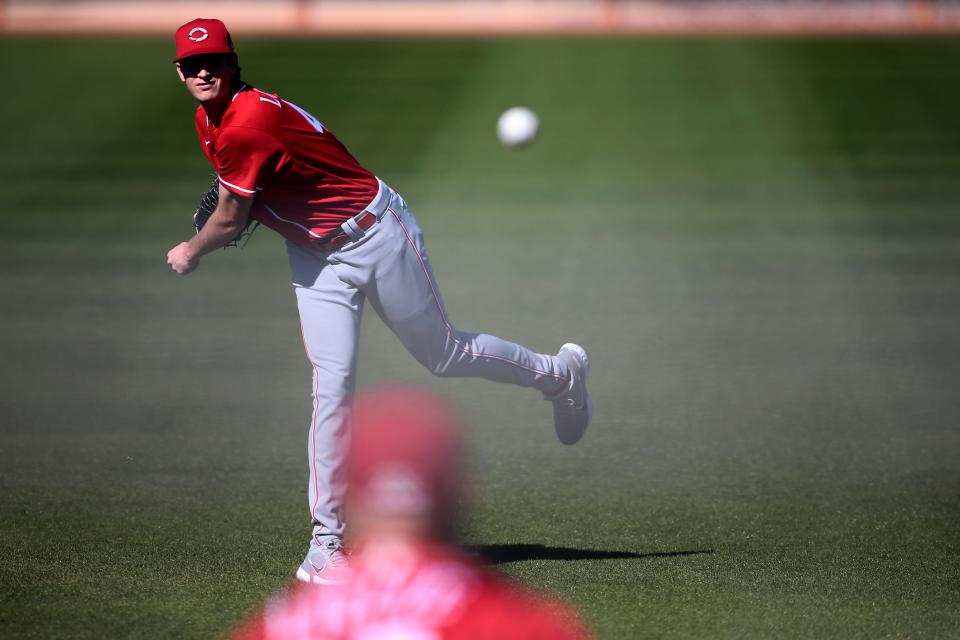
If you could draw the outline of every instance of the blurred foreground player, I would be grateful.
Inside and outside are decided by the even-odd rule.
[[[526,589],[475,562],[452,546],[450,530],[461,483],[461,455],[458,424],[452,410],[441,400],[420,390],[391,388],[360,397],[356,404],[348,463],[347,507],[357,544],[344,584],[299,584],[274,600],[232,636],[233,640],[515,640],[572,640],[590,637],[582,621],[567,606]]]
[[[358,338],[362,312],[366,300],[414,357],[437,376],[477,377],[536,389],[552,402],[556,433],[563,443],[572,444],[582,437],[590,421],[591,405],[585,382],[589,367],[586,351],[576,344],[564,344],[556,355],[538,353],[494,336],[460,331],[450,321],[425,251],[422,232],[402,197],[362,166],[321,122],[295,104],[242,82],[232,40],[222,21],[198,18],[180,26],[175,35],[177,73],[198,106],[194,118],[200,146],[219,178],[217,207],[196,235],[170,249],[166,259],[175,273],[188,274],[198,267],[201,256],[230,244],[251,218],[285,237],[306,352],[313,368],[313,408],[308,439],[309,478],[308,497],[313,527],[309,550],[296,575],[302,581],[327,582],[345,562],[341,547],[344,530],[342,462],[343,440],[347,436],[349,400],[355,388]],[[387,97],[382,108],[392,108]]]

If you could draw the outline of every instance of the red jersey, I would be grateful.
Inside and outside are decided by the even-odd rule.
[[[267,607],[232,636],[232,640],[370,640],[405,638],[420,640],[583,640],[590,637],[583,623],[569,608],[552,599],[531,592],[462,556],[449,550],[421,548],[408,558],[360,558],[352,564],[355,573],[352,581],[343,585],[298,584]]]
[[[340,141],[315,118],[301,108],[274,95],[243,84],[233,97],[218,126],[211,122],[202,106],[197,108],[195,122],[202,149],[216,171],[223,186],[241,197],[254,197],[251,217],[298,244],[310,244],[333,232],[347,219],[363,211],[377,195],[379,186],[377,178],[359,164]]]

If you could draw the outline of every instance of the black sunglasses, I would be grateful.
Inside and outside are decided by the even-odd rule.
[[[178,63],[181,70],[185,76],[196,76],[202,69],[215,74],[231,64],[233,57],[229,54],[200,54],[181,59]]]

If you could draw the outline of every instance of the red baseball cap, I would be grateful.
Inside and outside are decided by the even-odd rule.
[[[462,455],[459,420],[455,411],[446,401],[426,391],[408,387],[394,387],[361,394],[357,397],[352,414],[350,443],[347,459],[347,489],[349,502],[356,508],[375,513],[421,516],[439,513],[452,506],[459,492],[462,472]]]
[[[234,49],[231,36],[223,22],[217,19],[197,18],[186,23],[178,28],[175,34],[176,54],[175,63],[191,56],[203,54],[234,53]]]

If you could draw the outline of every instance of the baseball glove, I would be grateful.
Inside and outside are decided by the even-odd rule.
[[[194,226],[197,233],[199,233],[216,209],[219,201],[219,191],[220,185],[218,176],[214,175],[213,181],[211,185],[202,196],[193,217]],[[239,247],[245,246],[250,237],[258,225],[251,217],[244,228],[229,242],[224,247]],[[239,245],[242,240],[244,245]]]

